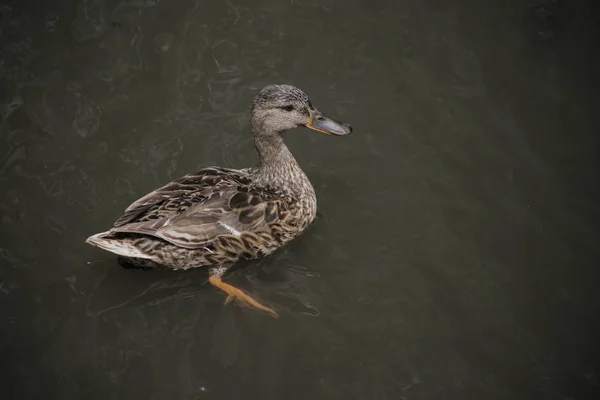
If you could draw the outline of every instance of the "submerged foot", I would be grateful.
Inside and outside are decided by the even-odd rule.
[[[268,307],[263,305],[239,289],[222,281],[220,277],[214,276],[210,276],[209,281],[212,285],[222,290],[228,294],[228,296],[225,301],[225,305],[234,299],[247,304],[251,306],[267,313],[272,317],[277,318],[279,317],[278,313],[272,309]]]

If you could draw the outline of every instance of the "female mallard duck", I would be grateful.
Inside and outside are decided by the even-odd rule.
[[[86,242],[123,257],[134,266],[147,267],[164,267],[176,270],[207,266],[211,267],[209,282],[229,294],[226,303],[235,298],[277,317],[276,312],[260,303],[236,287],[223,282],[221,278],[229,266],[241,259],[255,259],[268,255],[303,232],[315,217],[317,209],[315,192],[309,180],[284,143],[283,134],[288,130],[302,126],[331,135],[342,136],[351,134],[351,126],[330,119],[313,107],[307,95],[298,88],[287,85],[269,85],[262,89],[253,101],[251,109],[251,126],[259,161],[256,167],[237,170],[217,167],[210,167],[176,180],[146,195],[129,206],[110,230],[89,237]]]

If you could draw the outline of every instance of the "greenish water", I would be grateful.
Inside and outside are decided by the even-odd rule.
[[[85,0],[45,2],[1,0],[0,127],[0,352],[3,399],[589,399],[600,395],[598,347],[600,224],[598,170],[598,37],[595,26],[596,4],[583,1],[369,1],[351,0],[301,1]],[[307,232],[280,252],[232,272],[227,278],[281,313],[279,321],[232,304],[222,305],[226,296],[206,283],[206,272],[171,273],[122,270],[111,255],[83,243],[89,235],[108,228],[129,203],[166,182],[205,166],[246,167],[257,161],[247,123],[249,102],[262,86],[272,83],[290,83],[302,88],[321,111],[352,124],[355,133],[342,139],[299,129],[288,134],[287,143],[316,188],[320,215]]]

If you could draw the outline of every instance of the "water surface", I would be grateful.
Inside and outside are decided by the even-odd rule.
[[[313,0],[309,1],[83,0],[45,2],[1,0],[0,127],[0,335],[3,399],[589,399],[600,394],[598,360],[599,271],[598,152],[598,38],[592,2],[572,1]],[[235,305],[223,305],[224,295],[206,283],[206,272],[170,273],[123,270],[109,254],[84,244],[86,236],[107,229],[129,203],[160,185],[203,166],[248,167],[257,161],[247,123],[249,102],[263,85],[286,82],[302,87],[322,111],[353,124],[354,134],[341,139],[299,129],[288,134],[287,143],[317,189],[320,216],[304,235],[273,256],[235,270],[227,278],[281,312],[279,321]]]

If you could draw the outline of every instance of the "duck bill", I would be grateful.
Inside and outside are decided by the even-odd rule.
[[[316,110],[311,111],[309,122],[305,126],[310,129],[323,133],[330,135],[340,136],[344,136],[348,135],[353,131],[350,125],[336,121],[324,115]]]

